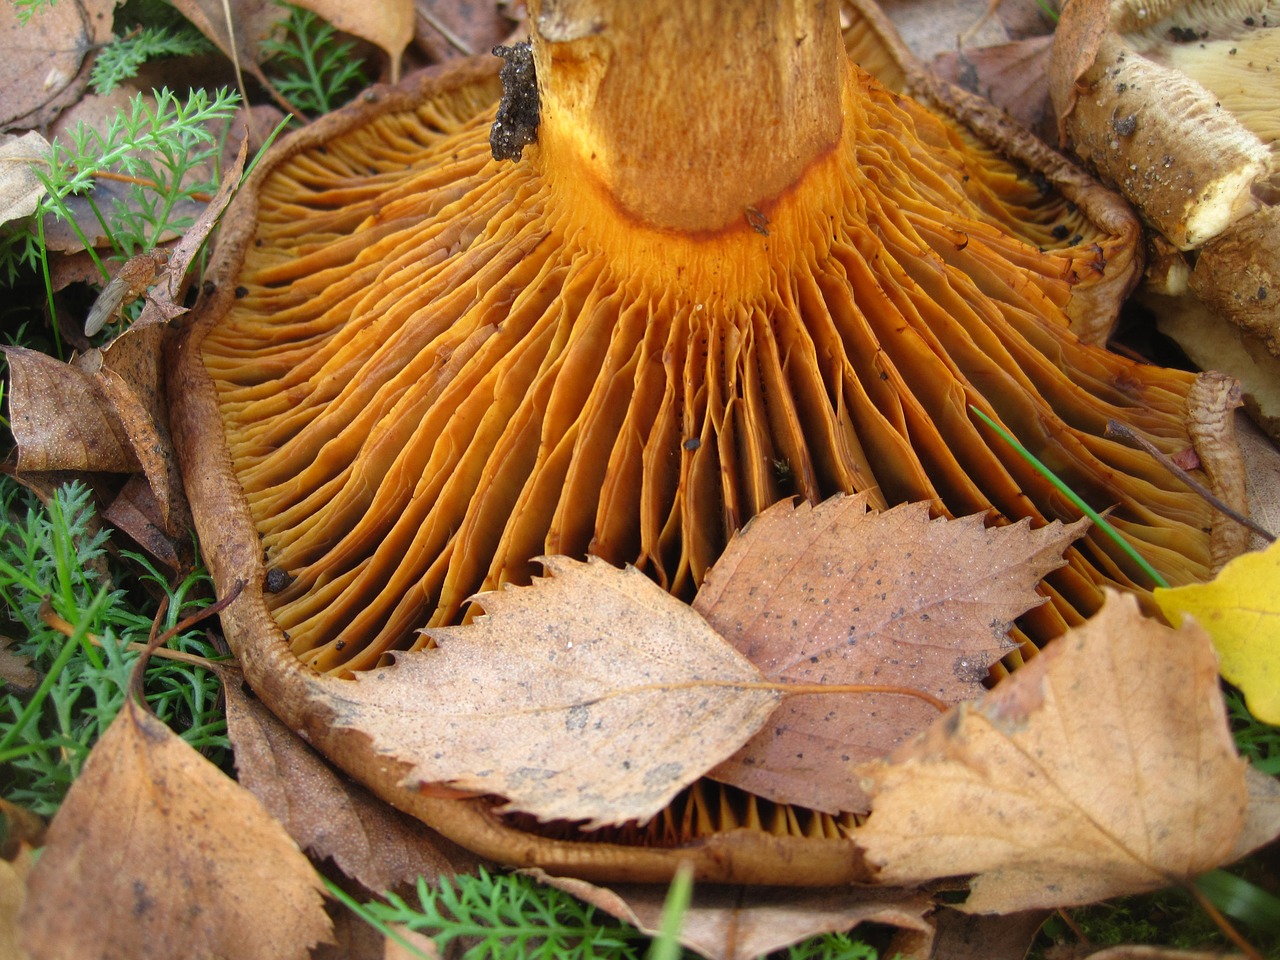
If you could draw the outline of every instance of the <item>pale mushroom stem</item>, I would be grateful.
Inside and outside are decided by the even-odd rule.
[[[825,0],[753,0],[732,4],[711,0],[664,3],[606,0],[543,0],[531,4],[531,32],[542,107],[539,141],[542,171],[551,179],[568,175],[576,192],[583,179],[604,190],[625,213],[653,227],[689,231],[714,231],[743,221],[798,180],[807,168],[838,143],[843,125],[842,82],[847,66],[836,3]]]

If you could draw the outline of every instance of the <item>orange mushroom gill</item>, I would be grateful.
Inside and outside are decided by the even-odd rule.
[[[486,802],[409,797],[385,762],[325,725],[320,676],[374,668],[386,652],[422,643],[422,628],[461,621],[473,593],[533,577],[538,554],[593,555],[638,567],[671,592],[689,599],[736,529],[776,500],[865,490],[877,506],[927,500],[940,516],[987,512],[991,521],[1077,519],[1074,507],[972,414],[970,404],[991,415],[1101,510],[1172,583],[1201,580],[1240,546],[1240,538],[1148,455],[1102,436],[1108,419],[1120,419],[1170,455],[1198,448],[1206,482],[1238,500],[1222,383],[1136,363],[1080,341],[1075,329],[1106,328],[1138,270],[1136,222],[1118,206],[1091,220],[1078,173],[1012,163],[951,120],[889,90],[847,60],[835,3],[755,1],[729,14],[722,3],[543,2],[530,5],[541,109],[538,137],[516,162],[491,159],[489,136],[499,92],[495,67],[474,62],[387,94],[296,135],[262,166],[219,248],[218,286],[183,339],[173,394],[175,429],[203,545],[220,590],[239,576],[250,586],[223,618],[250,680],[267,703],[357,776],[461,842],[498,859],[591,876],[665,877],[675,860],[638,849],[704,846],[704,878],[827,884],[858,875],[845,847],[811,858],[815,845],[841,842],[848,822],[698,784],[682,806],[649,825],[593,834],[499,817]],[[1106,538],[1090,533],[1041,587],[1050,601],[1019,621],[1021,639],[1042,643],[1097,609],[1104,583],[1145,590],[1141,572]]]

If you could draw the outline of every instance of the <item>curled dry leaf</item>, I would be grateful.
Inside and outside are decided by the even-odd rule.
[[[765,679],[697,614],[634,569],[620,570],[602,561],[551,557],[543,560],[549,576],[523,587],[483,594],[479,599],[487,614],[469,626],[428,630],[439,648],[398,654],[394,665],[341,682],[333,694],[338,724],[365,732],[380,752],[412,765],[411,780],[506,797],[508,808],[545,819],[584,820],[592,827],[653,817],[682,789],[741,746],[762,725],[780,697],[774,689],[749,688]]]
[[[64,471],[79,475],[97,473],[138,473],[146,477],[146,489],[129,491],[131,501],[160,524],[170,543],[156,555],[163,559],[185,556],[189,515],[160,397],[163,388],[162,345],[166,328],[154,326],[130,331],[103,350],[91,349],[68,364],[38,352],[18,347],[5,348],[11,372],[11,424],[18,448],[17,469],[20,475]]]
[[[34,172],[33,164],[43,162],[50,152],[50,143],[36,131],[29,131],[20,137],[7,135],[0,138],[0,216],[0,224],[29,216],[34,213],[41,197],[46,193],[45,188]]]
[[[274,0],[174,0],[173,6],[228,58],[238,63],[242,70],[249,73],[270,88],[270,82],[259,66],[269,57],[262,44],[274,35],[277,22],[288,16]]]
[[[1060,22],[1055,33],[1057,47],[1049,73],[1050,93],[1058,119],[1059,142],[1064,143],[1067,137],[1066,121],[1074,110],[1081,91],[1080,80],[1093,65],[1110,25],[1110,0],[1074,0],[1072,16]]]
[[[79,368],[34,350],[12,346],[4,349],[10,370],[10,421],[18,449],[18,470],[24,472],[43,472],[55,470],[130,472],[140,469],[136,454],[131,449],[126,432],[113,415],[102,384]]]
[[[153,490],[143,477],[135,475],[130,477],[101,515],[105,524],[125,534],[170,570],[177,571],[190,569],[192,557],[188,538],[176,536],[166,532],[170,526],[162,515],[162,510]]]
[[[371,892],[380,893],[423,877],[431,879],[474,870],[478,859],[435,833],[419,821],[397,811],[341,775],[263,705],[245,693],[239,674],[221,670],[226,694],[228,733],[234,748],[239,782],[257,797],[300,846],[318,859],[331,858],[341,871]]]
[[[769,679],[795,683],[892,685],[922,691],[949,703],[982,696],[989,666],[1014,646],[1006,635],[1013,619],[1044,601],[1035,588],[1045,574],[1063,564],[1063,550],[1085,530],[1086,520],[1068,527],[1056,522],[1032,531],[1028,522],[988,529],[980,516],[930,521],[928,504],[912,504],[868,514],[865,497],[834,497],[818,505],[779,503],[754,519],[731,543],[706,578],[693,607]],[[827,812],[867,810],[855,764],[884,756],[937,719],[938,710],[925,701],[896,693],[836,693],[787,697],[760,732],[710,776],[778,802],[795,803]]]
[[[228,778],[131,698],[95,747],[49,828],[47,845],[29,880],[21,921],[24,944],[32,959],[79,957],[138,960],[214,956],[247,960],[305,960],[309,947],[329,937],[318,876],[282,828],[250,793]]]
[[[934,926],[928,916],[934,909],[931,897],[919,891],[849,886],[822,888],[716,885],[696,884],[678,936],[681,944],[712,960],[752,960],[823,933],[848,931],[863,923],[878,923],[913,932],[921,949],[913,955],[928,956]],[[578,879],[550,876],[537,869],[526,871],[545,883],[556,887],[653,936],[659,932],[667,889],[661,885],[617,884],[606,887]]]
[[[1053,643],[1040,656],[1002,682],[980,704],[955,707],[916,742],[865,768],[873,800],[872,814],[855,835],[884,882],[898,884],[975,873],[964,911],[1002,913],[1083,903],[1166,886],[1214,868],[1232,859],[1250,804],[1245,763],[1236,755],[1218,688],[1216,662],[1207,636],[1192,624],[1175,630],[1140,614],[1135,598],[1109,592],[1102,612]]]
[[[1176,624],[1189,614],[1207,631],[1219,656],[1221,675],[1244,693],[1249,710],[1257,718],[1269,724],[1280,724],[1280,594],[1276,591],[1280,578],[1280,540],[1263,551],[1248,553],[1234,559],[1210,582],[1156,590],[1154,596],[1162,611]]]

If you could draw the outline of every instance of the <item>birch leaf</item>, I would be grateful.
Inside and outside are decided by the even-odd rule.
[[[360,675],[332,693],[339,724],[365,732],[381,753],[412,765],[411,781],[506,797],[505,810],[527,812],[541,818],[587,821],[587,828],[650,818],[670,803],[676,793],[741,746],[763,723],[779,698],[778,691],[750,685],[764,683],[760,673],[689,608],[633,569],[620,570],[600,561],[579,562],[556,556],[543,561],[550,576],[523,587],[480,595],[486,615],[468,626],[429,630],[439,648],[397,654],[395,665]]]
[[[873,801],[872,815],[854,835],[884,883],[901,884],[975,873],[964,911],[1001,913],[1078,904],[1168,886],[1228,862],[1235,856],[1251,803],[1245,763],[1236,755],[1217,683],[1216,661],[1206,635],[1192,623],[1175,630],[1140,614],[1134,597],[1109,593],[1102,612],[1058,640],[975,705],[957,706],[919,738],[887,759],[865,766]],[[1272,817],[1268,833],[1280,829]]]
[[[765,511],[731,542],[695,598],[694,608],[771,680],[802,684],[880,684],[923,691],[949,704],[982,696],[989,666],[1014,647],[1007,634],[1013,619],[1044,601],[1035,588],[1045,574],[1063,564],[1063,551],[1084,529],[1083,522],[1068,526],[1055,522],[1033,531],[1027,522],[988,529],[979,515],[953,520],[931,520],[923,502],[868,514],[864,497],[836,497],[817,505],[781,503]],[[830,812],[867,810],[856,764],[884,756],[926,728],[939,716],[936,706],[900,693],[834,693],[788,697],[758,735],[710,776],[777,801]]]

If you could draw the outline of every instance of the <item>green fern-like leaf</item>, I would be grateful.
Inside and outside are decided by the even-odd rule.
[[[480,875],[441,879],[435,888],[419,880],[416,904],[389,894],[387,901],[354,906],[363,918],[381,928],[393,924],[405,926],[432,938],[439,947],[464,938],[470,945],[463,956],[469,960],[488,958],[495,960],[638,960],[648,940],[643,934],[560,891],[519,874],[493,875],[481,869]]]
[[[184,232],[192,223],[202,195],[215,193],[220,179],[218,129],[225,130],[239,103],[239,95],[223,88],[215,92],[192,90],[184,101],[163,88],[154,92],[154,99],[138,94],[110,120],[104,132],[80,124],[68,137],[55,139],[45,167],[32,164],[46,191],[33,217],[0,226],[0,277],[10,284],[31,265],[43,277],[49,313],[55,312],[44,241],[45,223],[52,216],[63,220],[71,227],[106,281],[109,275],[84,228],[74,216],[67,200],[74,195],[86,195],[98,229],[107,238],[120,260],[151,249],[161,240]],[[104,172],[133,179],[124,195],[99,206],[89,191]]]
[[[793,946],[788,949],[788,960],[878,960],[878,951],[873,947],[847,934],[834,933],[823,935]]]
[[[32,17],[42,13],[55,5],[56,0],[10,0],[15,10],[20,25],[26,25]]]
[[[146,27],[114,40],[100,51],[92,69],[90,81],[96,93],[103,95],[109,94],[122,82],[135,76],[142,65],[148,61],[170,57],[198,55],[211,51],[213,47],[193,26],[185,25],[170,27]]]
[[[124,703],[131,671],[138,655],[126,645],[147,640],[152,624],[144,591],[120,585],[127,575],[122,569],[110,580],[105,573],[108,532],[96,524],[89,488],[76,484],[60,489],[45,507],[30,502],[21,513],[22,496],[13,480],[0,477],[0,595],[10,618],[11,654],[27,658],[40,678],[35,690],[20,690],[0,682],[0,795],[45,815],[55,810],[93,746]],[[156,713],[196,747],[210,751],[216,759],[226,753],[225,718],[217,703],[218,679],[207,672],[153,658],[144,676],[144,689]],[[201,571],[172,586],[140,558],[133,558],[142,564],[143,576],[170,597],[163,630],[208,602],[196,590],[208,577]],[[170,645],[207,658],[218,655],[197,629],[174,640]],[[72,627],[71,637],[51,625],[42,609],[47,602],[49,610]]]
[[[261,47],[274,58],[270,62],[273,81],[283,96],[302,112],[313,115],[327,113],[339,105],[355,90],[367,83],[362,71],[364,62],[353,55],[354,43],[337,41],[334,28],[311,12],[292,5],[280,4],[288,10],[288,16],[281,24],[283,31],[281,39],[268,39]]]

